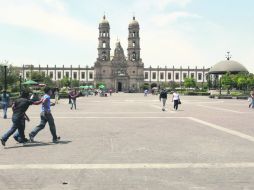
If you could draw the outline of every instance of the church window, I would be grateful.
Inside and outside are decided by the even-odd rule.
[[[26,72],[26,78],[29,78],[30,77],[30,73],[28,72]]]
[[[106,42],[103,42],[102,44],[103,48],[106,48]]]
[[[133,43],[133,47],[137,46],[136,45],[135,40]]]
[[[106,37],[106,33],[104,31],[103,33],[103,37]]]
[[[135,61],[136,59],[136,53],[134,51],[132,54],[132,60]]]
[[[148,79],[148,72],[145,72],[145,79]]]
[[[106,54],[106,52],[102,52],[102,60],[105,61],[107,59]]]
[[[74,72],[73,75],[73,77],[76,81],[77,77],[77,72]]]
[[[61,72],[58,72],[58,79],[61,79]]]
[[[53,71],[51,71],[50,73],[50,77],[52,80],[53,76]]]
[[[84,79],[85,79],[85,72],[81,72],[81,78]]]
[[[152,75],[152,79],[156,79],[156,72],[153,72]]]
[[[175,79],[178,80],[179,80],[179,73],[176,73],[175,75]]]
[[[198,80],[202,80],[202,73],[199,73],[198,76]]]
[[[163,80],[164,78],[164,73],[160,73],[160,79]]]
[[[168,80],[171,80],[172,76],[171,73],[168,73]]]
[[[89,79],[93,79],[93,73],[91,71],[89,74]]]
[[[135,37],[135,32],[133,32],[132,35],[132,37]]]

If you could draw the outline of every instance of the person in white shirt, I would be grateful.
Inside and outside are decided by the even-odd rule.
[[[172,102],[174,102],[174,109],[177,110],[178,110],[178,106],[180,98],[179,94],[175,91],[173,93]]]

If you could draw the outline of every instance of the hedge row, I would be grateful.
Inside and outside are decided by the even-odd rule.
[[[236,96],[226,95],[212,95],[208,96],[211,98],[226,99],[234,99],[232,98],[247,100],[248,98],[248,96],[238,96],[234,97]]]
[[[195,96],[208,96],[211,94],[207,92],[185,92],[184,95]]]

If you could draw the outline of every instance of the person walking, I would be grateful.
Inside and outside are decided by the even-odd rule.
[[[50,96],[52,95],[52,91],[49,87],[45,87],[44,90],[45,93],[41,100],[38,102],[42,104],[40,117],[41,119],[41,121],[39,125],[32,130],[29,134],[30,141],[33,142],[35,137],[38,133],[40,131],[45,128],[46,124],[48,123],[49,125],[51,134],[53,139],[52,140],[53,143],[57,143],[60,139],[60,138],[56,133],[56,129],[54,119],[51,113],[51,106],[54,106],[55,104],[50,102]]]
[[[250,93],[250,101],[249,108],[254,108],[254,88]]]
[[[23,143],[27,142],[27,138],[26,140],[24,132],[25,128],[25,120],[28,120],[29,122],[29,119],[25,112],[26,112],[30,105],[35,104],[33,105],[37,105],[40,103],[38,102],[34,102],[31,100],[29,100],[29,93],[24,91],[21,93],[21,97],[17,99],[14,103],[12,107],[13,111],[12,120],[13,123],[11,128],[2,136],[1,141],[1,142],[4,147],[6,143],[10,136],[15,133],[16,130],[18,130],[18,133],[14,135],[15,140],[16,140],[21,143]]]
[[[180,98],[179,94],[175,91],[174,90],[172,98],[172,102],[174,102],[174,108],[177,112],[178,109],[178,105],[180,100]]]
[[[1,95],[1,101],[3,112],[3,118],[6,119],[7,119],[7,112],[9,104],[10,99],[9,96],[9,95],[6,91],[5,89]]]
[[[76,109],[76,100],[79,94],[78,94],[76,90],[75,90],[70,93],[71,101],[71,108],[70,109],[72,110],[74,106],[75,111]]]
[[[161,99],[163,104],[162,111],[165,111],[165,107],[167,99],[167,91],[164,89],[163,88],[160,94],[159,99],[161,102]]]
[[[144,96],[147,96],[148,92],[148,89],[145,89],[144,92]]]
[[[59,98],[59,92],[57,88],[54,93],[55,97],[55,104],[56,104],[60,103],[58,102]]]

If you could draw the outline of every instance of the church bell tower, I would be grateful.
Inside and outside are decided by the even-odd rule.
[[[128,59],[129,61],[136,62],[140,61],[140,42],[139,29],[139,24],[136,20],[134,16],[133,18],[129,25],[128,29],[129,29],[128,46]]]
[[[99,36],[98,41],[99,39],[98,52],[98,61],[110,61],[110,49],[111,51],[110,44],[110,26],[108,21],[107,20],[105,15],[104,14],[103,19],[99,25]]]

